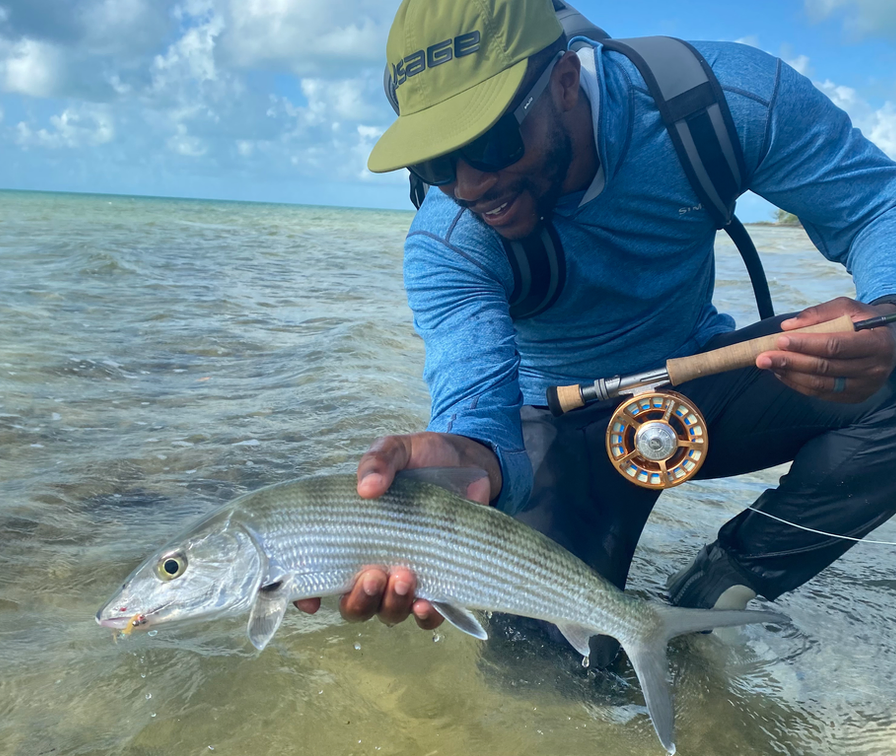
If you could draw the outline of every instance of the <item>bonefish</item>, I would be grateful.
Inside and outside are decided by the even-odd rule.
[[[496,611],[551,621],[582,656],[589,656],[589,637],[600,633],[620,641],[640,681],[649,713],[660,740],[669,753],[674,753],[672,693],[667,677],[666,644],[672,637],[719,627],[761,622],[782,623],[788,618],[771,611],[716,611],[676,608],[626,595],[552,540],[495,509],[466,500],[460,494],[482,471],[432,468],[401,473],[384,496],[368,501],[357,496],[355,475],[320,476],[276,484],[239,497],[206,516],[141,564],[96,616],[100,625],[121,629],[148,629],[168,622],[209,619],[249,612],[248,638],[257,649],[264,649],[278,628],[292,600],[342,594],[350,589],[361,569],[407,567],[417,575],[416,595],[431,602],[450,624],[481,640],[488,636],[472,610]]]

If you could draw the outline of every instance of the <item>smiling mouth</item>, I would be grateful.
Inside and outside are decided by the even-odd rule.
[[[493,227],[501,227],[512,221],[516,210],[519,195],[514,195],[501,204],[488,211],[481,211],[477,213],[484,223]]]

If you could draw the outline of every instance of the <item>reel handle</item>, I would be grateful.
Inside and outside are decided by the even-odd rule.
[[[706,376],[753,365],[757,356],[763,352],[777,349],[777,339],[782,335],[793,333],[830,333],[851,332],[855,329],[850,316],[844,315],[834,320],[798,329],[771,334],[747,341],[734,344],[704,353],[682,358],[671,359],[666,362],[666,368],[669,375],[669,381],[674,387],[687,381]]]

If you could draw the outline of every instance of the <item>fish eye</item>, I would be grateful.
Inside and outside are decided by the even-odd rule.
[[[156,568],[158,576],[165,581],[170,581],[182,575],[185,571],[187,567],[187,560],[185,555],[180,552],[175,552],[164,555],[159,561]]]

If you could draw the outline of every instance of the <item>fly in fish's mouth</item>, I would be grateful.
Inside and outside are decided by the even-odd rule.
[[[171,604],[164,604],[155,609],[145,613],[129,611],[127,606],[115,611],[124,612],[117,616],[111,617],[104,617],[105,607],[98,612],[96,616],[96,621],[100,626],[124,631],[138,627],[149,623],[151,617],[158,614]]]

